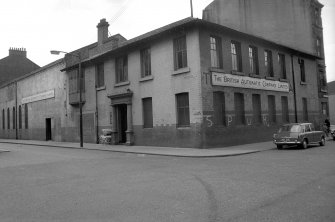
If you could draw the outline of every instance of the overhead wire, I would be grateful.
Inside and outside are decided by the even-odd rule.
[[[132,0],[126,0],[125,2],[115,14],[109,22],[109,24],[112,24],[118,20],[127,9],[129,6]],[[108,30],[109,36],[111,36],[111,34]]]

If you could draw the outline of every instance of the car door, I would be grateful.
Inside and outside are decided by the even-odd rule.
[[[314,125],[313,124],[309,124],[310,129],[311,133],[311,137],[313,140],[313,142],[319,142],[318,133],[315,132]]]
[[[313,137],[313,135],[311,131],[310,125],[308,124],[304,125],[304,127],[305,136],[308,140],[310,144],[311,143],[316,142],[314,141],[315,139]]]

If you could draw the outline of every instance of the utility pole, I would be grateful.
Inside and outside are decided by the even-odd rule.
[[[192,0],[190,0],[191,14],[192,19],[193,17],[193,5]]]

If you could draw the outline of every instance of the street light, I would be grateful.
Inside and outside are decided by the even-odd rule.
[[[80,131],[79,129],[80,137],[80,147],[83,147],[83,128],[82,111],[82,84],[81,61],[82,63],[80,53],[76,54],[77,53],[70,53],[62,51],[55,50],[51,50],[50,53],[54,55],[58,55],[61,53],[62,53],[77,57],[79,60],[78,64],[79,82],[79,105],[80,123],[80,127],[79,125]]]

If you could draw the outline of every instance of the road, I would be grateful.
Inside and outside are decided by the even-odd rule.
[[[0,222],[44,222],[49,221],[66,222],[70,221],[87,222],[168,222],[173,221],[177,222],[266,221],[335,221],[335,142],[329,140],[325,147],[312,147],[306,150],[295,149],[279,150],[272,150],[240,156],[211,158],[189,158],[115,153],[106,151],[73,149],[4,144],[0,144],[0,149],[7,149],[11,152],[0,153]]]

